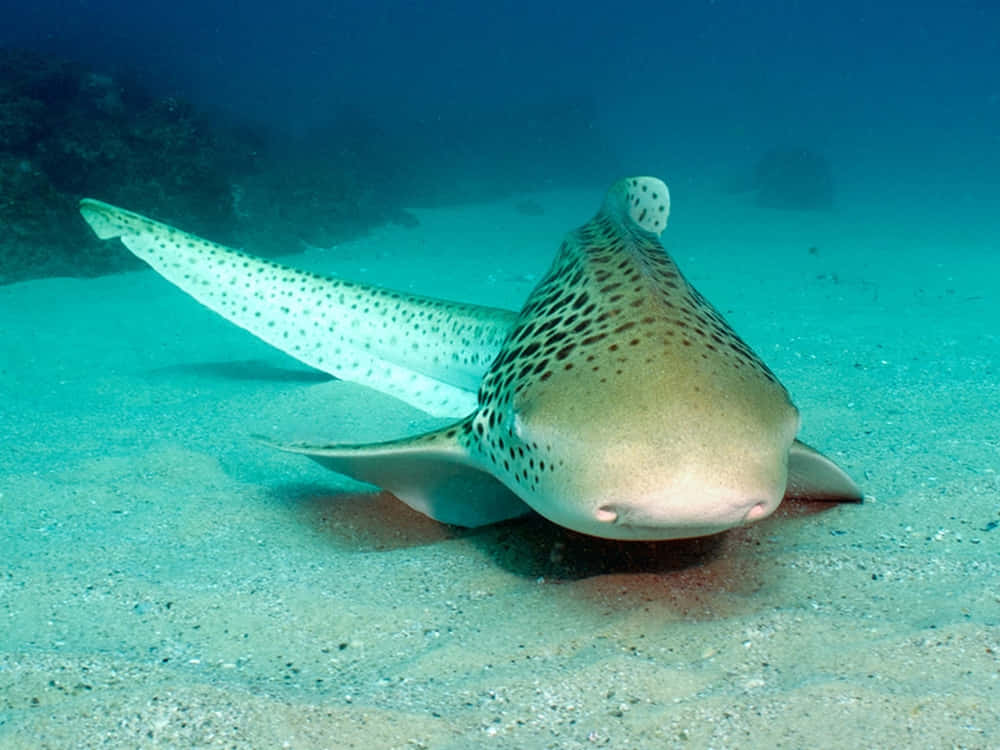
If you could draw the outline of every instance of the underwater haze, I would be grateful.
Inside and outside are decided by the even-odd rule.
[[[832,159],[845,186],[876,179],[881,187],[897,173],[910,183],[942,185],[988,184],[1000,165],[996,123],[1000,118],[997,83],[999,7],[987,2],[930,3],[848,2],[636,2],[614,7],[604,3],[458,2],[212,2],[128,3],[105,0],[40,2],[7,7],[0,43],[38,49],[108,70],[133,72],[155,91],[188,97],[204,109],[294,132],[343,116],[362,116],[399,139],[417,129],[432,149],[493,150],[482,158],[535,157],[559,139],[587,142],[587,133],[597,128],[629,172],[661,168],[717,171],[734,161],[751,163],[766,148],[789,144],[816,148]]]
[[[951,748],[1000,750],[1000,96],[1000,4],[709,0],[674,2],[138,2],[34,0],[0,10],[0,750],[82,748],[559,748]],[[860,487],[862,503],[786,497],[772,516],[692,540],[620,541],[581,534],[538,493],[541,513],[467,529],[434,521],[380,486],[381,479],[411,501],[440,475],[388,450],[347,476],[263,443],[362,444],[408,437],[447,425],[498,392],[478,382],[493,361],[513,392],[508,431],[542,430],[570,504],[623,474],[634,488],[673,469],[634,460],[651,443],[683,446],[731,479],[740,467],[784,461],[794,419],[778,380],[800,411],[799,438],[828,457]],[[681,284],[641,215],[604,196],[620,178],[661,177],[671,194],[650,204],[671,217],[660,241],[696,293]],[[717,387],[726,356],[752,366],[782,421],[758,443],[731,436],[764,411],[743,374]],[[663,354],[628,360],[650,324],[664,336]],[[524,314],[550,317],[504,338],[539,283],[546,295]],[[614,373],[608,391],[573,386],[599,365]],[[465,494],[473,519],[498,486],[482,481]],[[690,494],[694,517],[716,488]],[[625,313],[615,283],[638,295]],[[560,251],[562,272],[545,276]]]

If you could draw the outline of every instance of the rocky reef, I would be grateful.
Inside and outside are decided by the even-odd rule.
[[[182,99],[150,95],[137,82],[89,70],[76,64],[16,50],[0,49],[0,236],[0,283],[53,275],[90,276],[141,266],[140,262],[114,244],[97,241],[76,213],[77,200],[85,195],[121,205],[234,246],[248,246],[263,255],[300,250],[304,243],[325,246],[341,241],[384,221],[416,221],[383,195],[375,202],[371,174],[362,179],[361,154],[344,145],[335,131],[319,134],[339,147],[320,154],[311,142],[303,148],[283,148],[264,132],[212,122]]]
[[[273,121],[269,130],[201,112],[182,98],[153,93],[135,77],[123,72],[108,73],[35,53],[0,48],[0,271],[0,284],[46,276],[90,276],[141,267],[141,263],[116,244],[97,241],[79,216],[75,205],[83,195],[120,205],[231,246],[266,256],[299,251],[307,246],[330,247],[387,222],[413,227],[419,220],[402,206],[424,207],[510,196],[521,190],[598,182],[621,171],[613,149],[596,126],[598,108],[593,100],[572,97],[525,101],[516,107],[478,113],[461,110],[439,120],[382,122],[349,104],[295,136],[280,132]]]

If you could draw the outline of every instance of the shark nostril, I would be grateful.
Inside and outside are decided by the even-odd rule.
[[[614,508],[614,506],[600,506],[595,513],[596,520],[607,523],[615,523],[618,519],[618,513]]]
[[[769,515],[772,509],[771,505],[763,500],[755,504],[749,509],[744,517],[744,523],[750,523],[761,519]]]

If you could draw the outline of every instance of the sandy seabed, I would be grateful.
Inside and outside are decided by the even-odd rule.
[[[792,214],[753,208],[742,198],[674,185],[675,209],[665,242],[685,272],[787,384],[803,414],[803,437],[847,468],[867,492],[864,505],[785,504],[776,516],[756,526],[707,539],[657,544],[614,543],[579,537],[535,518],[472,531],[443,527],[416,514],[390,496],[254,442],[247,436],[358,441],[396,436],[438,424],[423,414],[357,385],[326,379],[222,320],[149,271],[93,280],[45,280],[0,287],[0,748],[942,748],[1000,748],[1000,336],[1000,263],[995,238],[963,214],[916,222],[907,207],[848,201],[830,214]],[[292,264],[401,289],[517,308],[554,254],[564,232],[586,221],[600,203],[599,190],[529,195],[544,211],[529,216],[510,202],[419,212],[420,228],[386,228],[359,241],[290,258]]]

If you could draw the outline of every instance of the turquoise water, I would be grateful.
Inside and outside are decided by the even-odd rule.
[[[357,166],[348,180],[362,223],[338,235],[345,213],[323,214],[297,182],[271,204],[258,198],[247,173],[231,181],[236,240],[205,232],[207,211],[196,202],[163,219],[257,253],[248,228],[287,226],[288,265],[415,293],[517,309],[545,270],[565,233],[590,219],[612,181],[628,173],[656,173],[670,184],[674,208],[664,244],[685,273],[786,385],[803,415],[802,437],[844,466],[866,493],[862,505],[784,504],[771,519],[712,538],[650,544],[601,541],[571,533],[536,517],[467,531],[432,522],[383,492],[254,442],[249,435],[355,443],[412,434],[441,422],[397,400],[310,369],[228,323],[149,270],[87,278],[32,278],[0,289],[0,747],[277,747],[310,748],[1000,747],[1000,490],[997,428],[998,306],[995,10],[967,4],[952,8],[700,3],[615,9],[594,5],[519,6],[263,5],[138,8],[110,3],[62,7],[43,3],[12,10],[0,41],[72,59],[194,103],[210,123],[253,121],[276,139],[295,139],[320,123],[353,119],[349,160],[328,142],[313,163]],[[41,152],[1,146],[3,177],[54,169]],[[0,248],[32,242],[13,212]],[[77,193],[52,177],[69,223]],[[72,140],[69,130],[36,135],[47,147]],[[193,196],[205,186],[177,183],[176,192]]]

